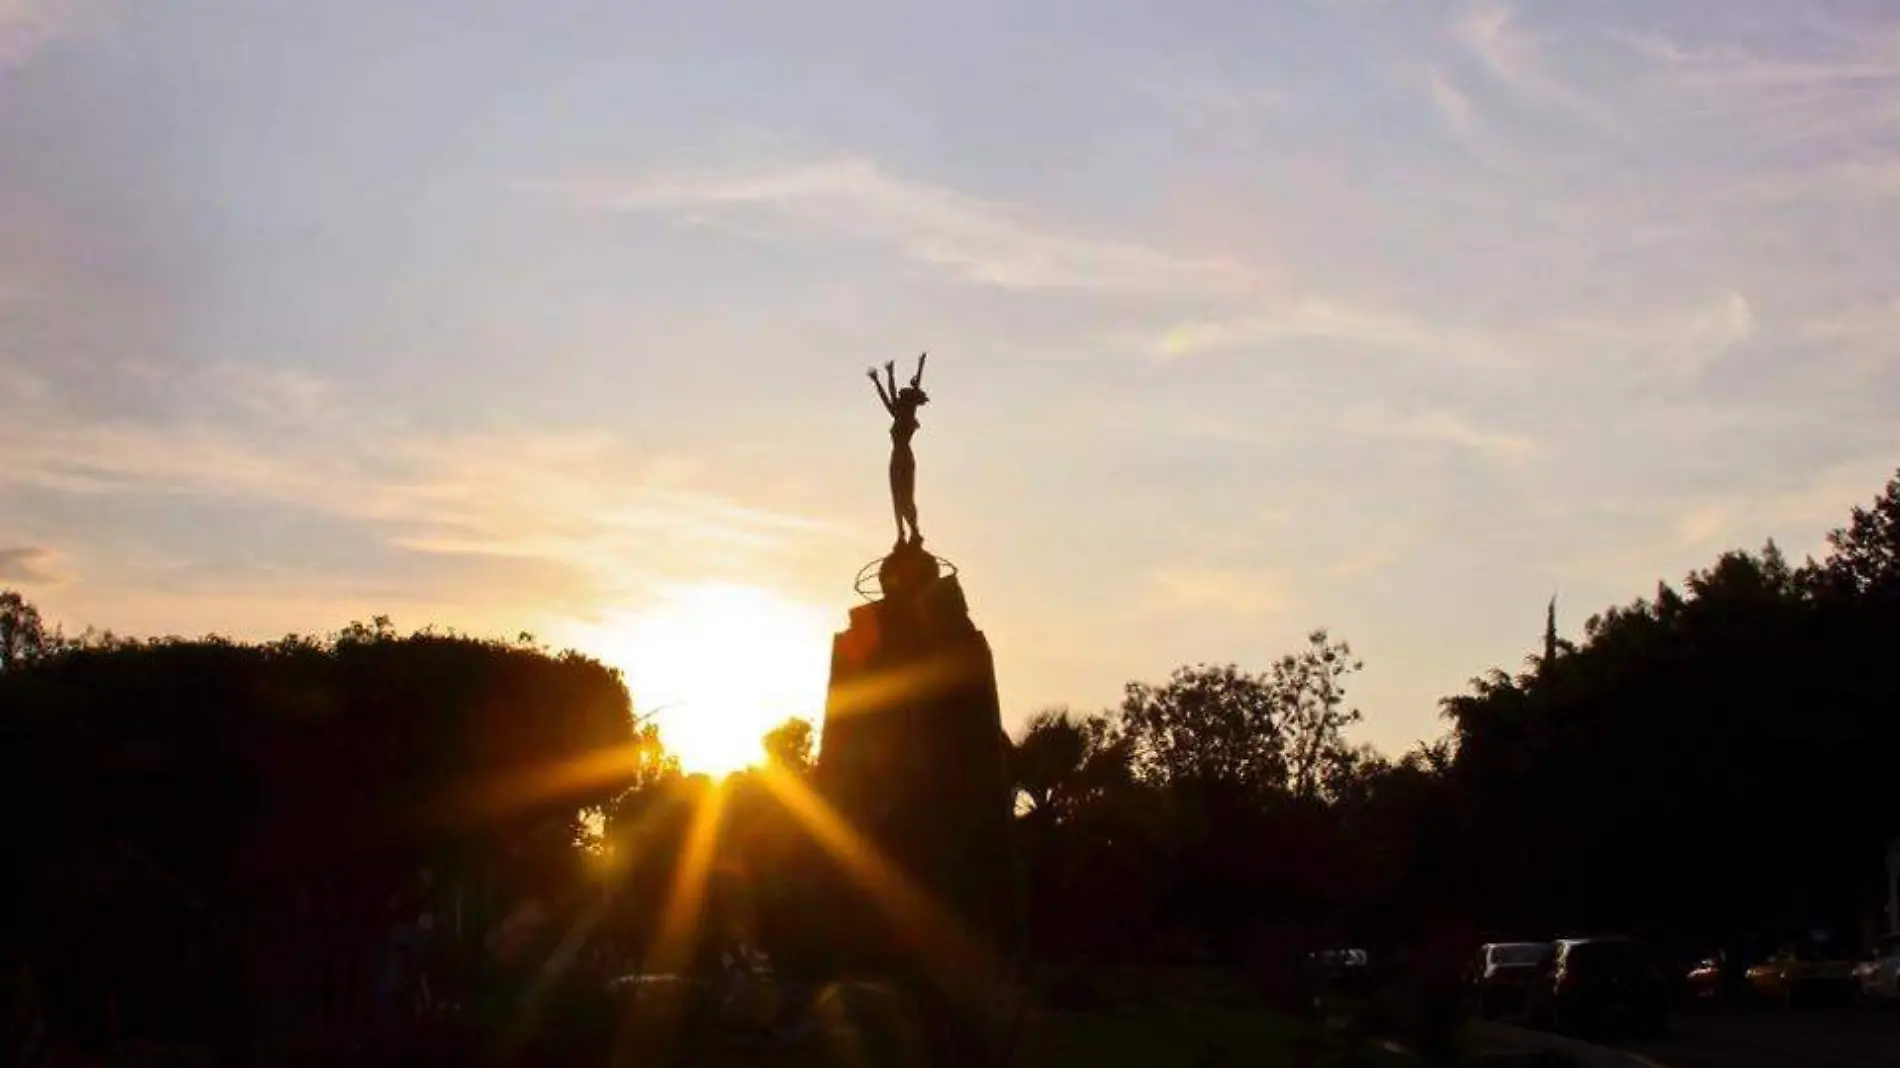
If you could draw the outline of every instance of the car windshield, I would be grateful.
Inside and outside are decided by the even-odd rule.
[[[1530,965],[1539,963],[1547,956],[1547,947],[1534,943],[1496,945],[1490,948],[1489,955],[1491,963],[1498,965]]]

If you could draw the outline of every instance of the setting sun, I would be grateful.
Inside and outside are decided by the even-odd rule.
[[[824,613],[770,591],[752,586],[720,584],[680,586],[667,591],[651,610],[610,622],[591,643],[603,658],[623,669],[637,710],[654,714],[665,745],[687,771],[723,774],[760,761],[762,735],[793,715],[819,723],[828,673],[830,632]]]

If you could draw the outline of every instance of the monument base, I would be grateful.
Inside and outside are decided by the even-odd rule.
[[[852,610],[848,628],[834,638],[829,691],[815,783],[819,795],[872,855],[868,863],[819,851],[804,924],[809,937],[802,969],[815,978],[892,979],[915,991],[935,1047],[947,1057],[955,1045],[963,1063],[980,1063],[984,1006],[995,1004],[998,989],[1013,981],[1025,941],[1018,872],[1013,844],[1013,793],[990,646],[970,619],[960,583],[908,560],[887,570],[885,597]]]

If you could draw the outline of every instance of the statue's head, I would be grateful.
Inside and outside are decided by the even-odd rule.
[[[929,403],[929,397],[919,386],[906,386],[897,394],[896,403],[914,408]]]

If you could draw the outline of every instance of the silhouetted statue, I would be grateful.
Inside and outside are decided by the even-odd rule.
[[[927,357],[926,353],[921,355],[909,385],[899,390],[895,376],[894,361],[887,361],[884,367],[886,380],[881,380],[875,367],[866,372],[891,418],[892,451],[889,468],[890,484],[897,530],[897,544],[900,548],[908,542],[921,543],[915,498],[915,460],[910,441],[920,425],[916,417],[917,409],[930,400],[920,385]]]

